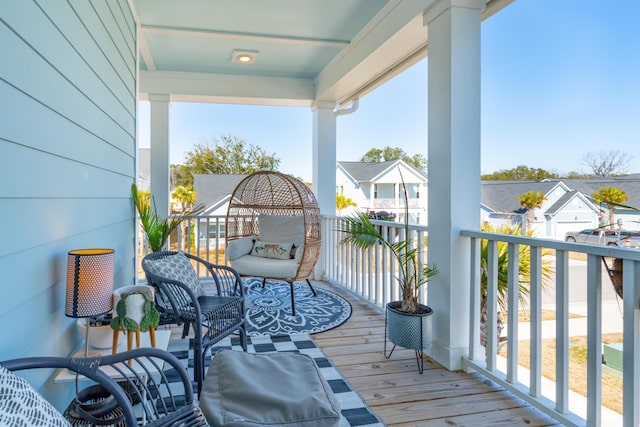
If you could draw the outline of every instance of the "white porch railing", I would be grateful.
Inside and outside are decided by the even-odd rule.
[[[462,231],[461,235],[468,240],[471,249],[470,266],[473,273],[469,286],[471,306],[470,321],[469,354],[462,363],[467,370],[476,370],[565,425],[607,426],[620,425],[627,427],[638,426],[640,421],[640,313],[640,251],[607,246],[598,246],[475,231]],[[397,268],[389,254],[379,247],[364,251],[340,243],[341,237],[337,231],[340,217],[323,217],[323,250],[319,266],[326,279],[344,287],[382,310],[388,302],[398,299],[397,287],[393,283]],[[623,391],[623,415],[609,415],[613,412],[602,407],[602,324],[609,319],[603,318],[602,287],[612,285],[603,281],[603,257],[623,259]],[[518,312],[517,288],[519,245],[525,245],[529,248],[531,271],[529,309],[531,314],[528,332],[530,343],[530,369],[525,371],[518,364],[518,316],[508,316],[506,358],[499,357],[496,328],[497,306],[497,253],[499,241],[507,245],[509,257],[509,312]],[[570,404],[572,392],[569,388],[569,281],[577,279],[570,277],[569,252],[583,254],[587,261],[584,287],[587,295],[587,369],[588,373],[585,408],[576,410]],[[548,380],[542,376],[542,283],[543,249],[554,251],[555,275],[555,338],[556,342],[554,391],[550,394],[541,390]],[[487,351],[480,344],[480,243],[483,238],[488,241],[487,271],[489,296],[488,300]],[[224,241],[217,235],[215,239],[196,240],[186,251],[204,253],[213,261],[224,262]],[[423,262],[428,262],[426,250],[427,227],[410,225],[410,237],[421,250]],[[373,221],[380,227],[381,233],[391,239],[405,238],[402,224],[385,221]],[[203,218],[210,224],[225,221],[223,216]]]
[[[382,310],[388,302],[400,299],[399,288],[395,283],[398,269],[397,264],[387,248],[379,246],[365,250],[361,250],[351,245],[343,245],[339,242],[345,237],[336,232],[341,226],[341,217],[324,217],[323,218],[323,244],[322,269],[324,273],[324,278],[342,286],[373,304]],[[372,220],[384,237],[392,241],[405,240],[405,231],[403,223]],[[409,237],[419,250],[419,256],[424,265],[427,261],[426,247],[427,227],[418,225],[409,225]],[[426,295],[421,292],[420,299],[421,304],[426,302]]]
[[[609,246],[598,246],[463,230],[462,235],[469,238],[471,249],[471,271],[476,272],[471,279],[471,315],[469,355],[464,361],[465,368],[478,370],[510,391],[566,425],[609,426],[618,425],[639,426],[640,354],[638,333],[640,329],[639,291],[640,279],[640,251]],[[623,259],[623,417],[609,416],[603,418],[602,395],[602,324],[607,321],[602,312],[602,287],[612,285],[602,281],[603,256]],[[498,242],[507,242],[509,255],[508,292],[509,312],[517,313],[518,245],[527,245],[530,250],[531,271],[529,307],[532,316],[529,324],[530,344],[530,366],[528,378],[518,378],[518,316],[508,316],[506,373],[498,369],[496,328],[497,256]],[[578,417],[569,406],[569,264],[569,252],[586,254],[587,260],[586,290],[587,294],[587,368],[586,413]],[[542,395],[541,343],[542,317],[542,248],[555,250],[555,338],[556,342],[555,397]],[[488,239],[487,269],[489,302],[488,314],[487,355],[480,345],[480,239]]]
[[[607,246],[597,246],[474,231],[464,231],[460,234],[467,238],[471,247],[471,271],[476,272],[471,278],[469,289],[471,297],[469,355],[463,362],[466,369],[478,371],[563,424],[575,426],[638,426],[640,390],[640,308],[640,251]],[[390,286],[396,270],[388,255],[378,249],[365,251],[340,244],[341,237],[336,232],[340,218],[324,217],[323,265],[325,278],[342,286],[382,309],[388,302],[398,298],[395,286]],[[623,317],[623,415],[618,414],[602,406],[602,324],[607,321],[602,312],[602,289],[612,283],[603,282],[603,257],[623,259],[624,282]],[[509,261],[509,312],[516,313],[519,307],[517,290],[519,245],[525,245],[529,247],[531,271],[529,305],[531,319],[529,324],[530,356],[530,369],[526,370],[518,365],[518,316],[508,316],[507,329],[507,357],[498,356],[497,319],[497,261],[498,241],[508,246]],[[583,399],[585,408],[570,407],[570,395],[577,395],[569,389],[569,251],[586,255],[587,328],[587,398]],[[555,283],[555,330],[556,350],[555,381],[551,395],[542,389],[542,384],[551,382],[542,376],[542,257],[543,247],[555,252]],[[480,242],[483,238],[488,240],[488,309],[487,352],[480,344]],[[426,243],[427,227],[410,226],[412,237],[417,244]],[[375,222],[380,225],[383,233],[396,233],[402,238],[403,229],[400,223]]]

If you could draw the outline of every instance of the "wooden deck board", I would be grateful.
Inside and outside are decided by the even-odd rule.
[[[349,320],[336,329],[313,335],[313,339],[322,349],[351,384],[388,426],[555,426],[560,425],[544,414],[480,375],[458,371],[448,371],[432,360],[425,356],[423,375],[418,374],[415,352],[397,348],[388,360],[384,355],[384,316],[367,304],[336,288],[318,281],[314,286],[323,287],[340,294],[350,301],[353,311]]]

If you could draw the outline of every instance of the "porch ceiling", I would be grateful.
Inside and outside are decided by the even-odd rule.
[[[131,0],[141,28],[138,48],[140,56],[140,91],[142,99],[153,93],[172,94],[172,100],[309,106],[315,100],[333,103],[347,102],[363,95],[427,55],[427,32],[422,23],[422,15],[436,0],[183,0],[179,1]],[[254,64],[243,64],[231,62],[234,50],[259,52]],[[514,0],[487,0],[487,7],[483,14],[484,19]]]

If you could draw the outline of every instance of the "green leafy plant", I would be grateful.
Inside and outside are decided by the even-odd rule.
[[[111,328],[115,330],[120,329],[127,331],[135,331],[139,329],[143,330],[154,329],[159,325],[160,317],[152,297],[146,292],[137,292],[133,293],[123,293],[116,307],[117,316],[113,317],[111,321]],[[126,300],[129,296],[135,294],[144,296],[145,301],[143,307],[144,314],[139,325],[135,320],[126,316]]]
[[[399,266],[398,273],[396,279],[401,291],[401,304],[400,311],[413,314],[421,312],[418,303],[418,290],[439,272],[436,267],[426,265],[421,267],[418,248],[409,237],[408,195],[403,178],[402,185],[405,202],[404,231],[405,240],[390,242],[385,239],[366,213],[359,213],[345,217],[344,225],[337,230],[347,235],[341,241],[342,245],[349,243],[361,249],[368,249],[378,244],[387,247]]]
[[[507,314],[508,308],[508,264],[509,256],[507,242],[497,242],[497,280],[498,328],[498,340],[505,324],[501,314]],[[518,245],[518,298],[520,305],[524,306],[528,300],[531,268],[530,255],[530,248],[526,245]],[[481,343],[486,346],[486,331],[488,292],[488,241],[484,239],[481,242],[480,254],[481,270]],[[542,258],[541,275],[543,288],[552,283],[554,272],[551,249],[545,248],[542,251]],[[525,231],[520,227],[506,225],[495,227],[485,223],[481,226],[481,230],[486,232],[533,237],[532,230]]]
[[[136,208],[151,251],[155,252],[162,251],[170,235],[180,224],[186,217],[196,215],[204,209],[203,204],[192,208],[184,205],[179,215],[168,218],[163,218],[159,216],[156,209],[153,205],[151,196],[138,190],[136,185],[132,184],[131,189],[132,197]]]

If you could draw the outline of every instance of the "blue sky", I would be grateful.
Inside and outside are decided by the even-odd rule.
[[[513,4],[482,23],[482,174],[523,165],[564,173],[571,171],[590,172],[581,160],[585,153],[602,150],[620,150],[631,157],[626,172],[640,172],[640,4],[639,0],[613,0],[605,3],[593,0],[516,0]],[[311,180],[312,113],[306,108],[172,103],[170,117],[171,163],[182,163],[184,156],[197,143],[212,140],[225,133],[243,138],[248,144],[257,145],[281,158],[280,171]],[[356,161],[371,148],[402,147],[408,154],[427,153],[427,60],[423,60],[361,100],[359,109],[353,114],[337,117],[337,159],[345,161]],[[140,147],[148,147],[148,103],[140,103]]]

